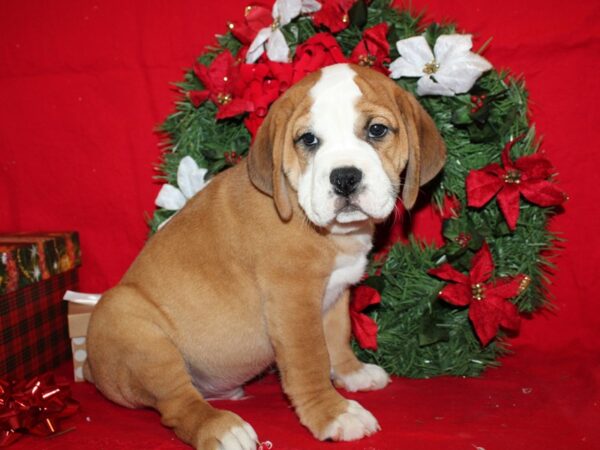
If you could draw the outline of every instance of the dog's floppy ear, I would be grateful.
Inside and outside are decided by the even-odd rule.
[[[283,98],[273,104],[258,131],[248,157],[248,171],[250,179],[256,188],[268,195],[273,197],[277,212],[283,221],[289,221],[292,215],[292,206],[290,201],[283,168],[283,157],[288,124],[292,110],[287,100]]]
[[[408,137],[408,159],[402,196],[403,205],[409,210],[416,201],[420,187],[435,177],[442,168],[445,162],[446,150],[445,144],[433,120],[412,94],[398,88],[396,94],[396,100],[404,119]]]

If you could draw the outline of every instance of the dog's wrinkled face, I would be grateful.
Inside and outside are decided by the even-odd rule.
[[[419,186],[433,177],[443,165],[445,151],[443,142],[432,121],[413,98],[385,76],[369,69],[339,63],[311,75],[293,87],[272,106],[265,122],[259,131],[249,159],[249,171],[251,179],[258,188],[273,196],[280,215],[285,221],[292,213],[288,186],[297,193],[298,202],[309,221],[318,226],[340,233],[351,231],[367,221],[377,222],[383,220],[393,211],[400,188],[401,172],[406,171],[402,198],[409,209],[414,203]]]
[[[356,73],[347,65],[337,65],[324,68],[320,78],[309,92],[312,103],[308,116],[307,124],[299,129],[294,135],[297,151],[308,153],[308,162],[298,179],[298,194],[299,202],[310,221],[321,227],[328,227],[371,219],[383,220],[392,212],[399,189],[400,157],[390,160],[397,152],[384,151],[395,138],[399,126],[392,112],[383,105],[372,103],[355,82]],[[384,169],[384,159],[391,169],[388,174]]]

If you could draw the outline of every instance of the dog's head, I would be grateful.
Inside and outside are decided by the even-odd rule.
[[[403,172],[402,200],[406,208],[411,208],[415,203],[419,187],[433,178],[442,167],[445,159],[445,145],[432,120],[411,94],[398,87],[392,80],[373,70],[353,65],[340,64],[327,67],[306,77],[287,91],[271,108],[257,135],[248,159],[248,169],[251,180],[258,189],[272,196],[280,216],[284,220],[289,220],[292,214],[291,190],[296,192],[300,206],[309,220],[317,226],[342,231],[365,221],[382,221],[393,211],[400,187]]]

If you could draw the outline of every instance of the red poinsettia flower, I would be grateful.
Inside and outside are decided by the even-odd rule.
[[[520,210],[520,196],[522,195],[530,202],[543,207],[553,206],[562,204],[568,197],[553,183],[549,179],[554,173],[552,165],[545,157],[538,153],[520,158],[514,161],[510,160],[510,149],[520,138],[507,143],[502,153],[502,166],[496,163],[491,164],[479,170],[471,170],[466,179],[466,187],[469,207],[481,207],[497,195],[497,201],[510,229],[515,230]]]
[[[292,82],[294,83],[300,80],[306,75],[324,67],[338,63],[348,62],[347,61],[338,42],[330,33],[317,33],[297,47],[293,61],[294,73]]]
[[[234,86],[239,74],[239,68],[230,52],[227,50],[218,55],[209,67],[196,63],[193,69],[195,74],[205,87],[204,91],[190,91],[188,95],[193,104],[197,107],[209,98],[219,108],[215,118],[221,119],[235,116],[252,109],[252,103],[234,95]]]
[[[271,9],[258,5],[250,5],[245,8],[244,18],[242,20],[228,23],[228,27],[231,33],[242,43],[248,47],[262,28],[268,27],[272,24],[273,20]]]
[[[439,293],[439,297],[450,304],[458,306],[469,306],[469,316],[478,337],[485,347],[497,334],[499,327],[514,331],[519,330],[520,318],[516,306],[507,299],[517,296],[526,288],[529,278],[523,275],[508,278],[504,278],[491,282],[489,281],[494,269],[494,263],[488,246],[485,242],[482,247],[473,258],[470,272],[466,274],[461,273],[447,263],[430,270],[429,274],[451,283],[446,285]]]
[[[370,28],[364,31],[363,38],[354,49],[349,60],[356,64],[363,66],[370,67],[386,75],[389,75],[389,70],[383,65],[389,63],[390,59],[389,57],[390,47],[386,37],[388,31],[388,27],[387,23],[381,23]]]
[[[368,349],[377,350],[377,333],[378,327],[374,320],[361,312],[371,305],[379,304],[381,298],[379,292],[374,288],[364,285],[360,285],[354,289],[353,297],[350,306],[350,315],[352,330],[353,334],[361,348]]]
[[[348,13],[356,1],[357,0],[320,0],[321,5],[321,9],[313,15],[313,23],[318,26],[323,26],[329,29],[333,33],[337,33],[348,27],[350,22]]]
[[[234,89],[234,94],[250,102],[252,106],[247,110],[251,113],[245,118],[245,124],[253,137],[267,114],[270,105],[292,84],[293,70],[292,64],[267,61],[254,64],[240,64],[239,76]]]

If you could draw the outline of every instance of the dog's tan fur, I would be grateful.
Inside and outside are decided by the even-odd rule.
[[[294,194],[307,157],[292,143],[304,124],[311,105],[309,90],[319,78],[318,72],[303,79],[272,106],[247,160],[217,176],[150,240],[118,285],[103,295],[91,319],[88,335],[89,356],[84,373],[109,399],[128,407],[150,406],[159,410],[164,424],[173,428],[181,439],[202,450],[218,449],[220,436],[243,421],[234,414],[211,407],[192,383],[201,386],[206,395],[222,395],[249,380],[276,360],[284,389],[302,422],[318,439],[341,438],[327,434],[330,424],[348,409],[348,402],[332,387],[330,372],[341,376],[359,370],[362,365],[349,348],[348,292],[324,314],[321,303],[326,284],[339,254],[354,255],[365,251],[352,236],[332,234],[309,224]],[[398,88],[390,80],[370,70],[352,66],[365,103],[357,107],[367,115],[378,114],[398,131],[378,150],[389,178],[399,183],[399,175],[408,163],[403,199],[409,208],[414,203],[419,185],[433,177],[444,161],[444,145],[432,122],[413,98]]]

